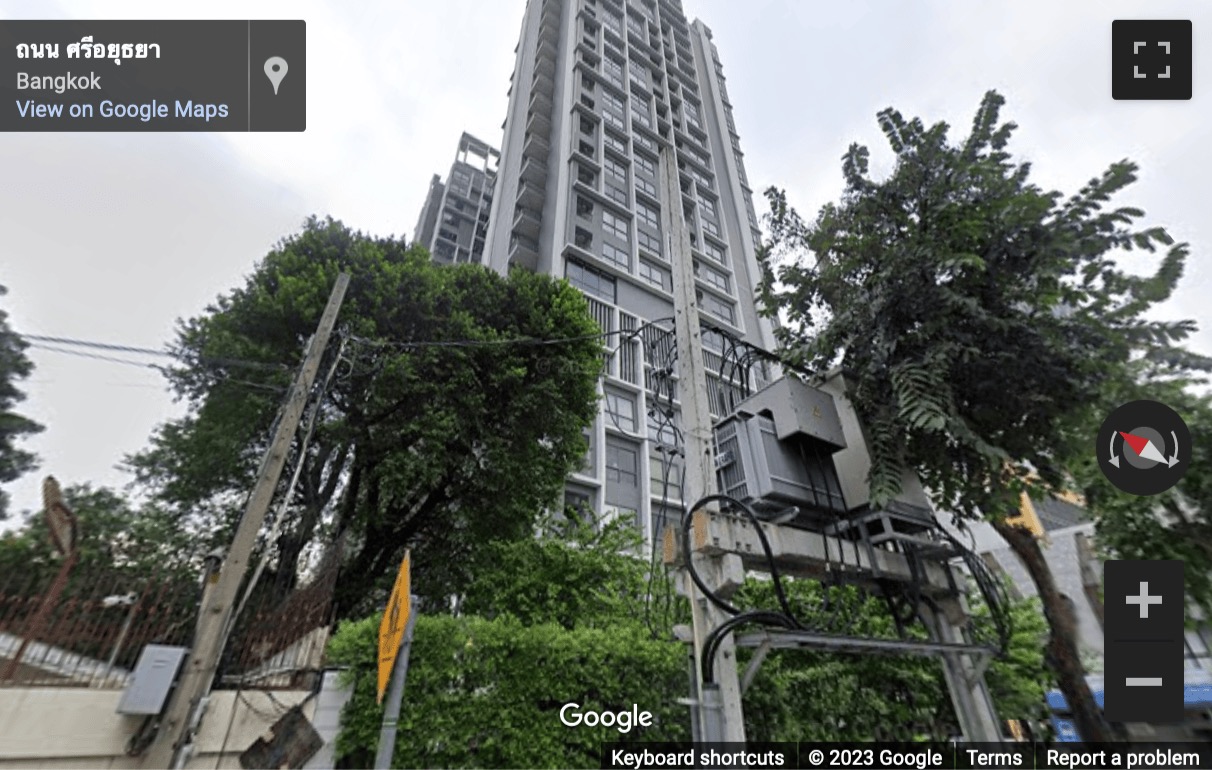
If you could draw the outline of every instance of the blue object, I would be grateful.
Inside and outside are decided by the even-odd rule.
[[[1075,742],[1079,740],[1074,721],[1068,718],[1069,710],[1063,694],[1058,690],[1053,690],[1046,693],[1046,702],[1052,714],[1052,723],[1056,732],[1056,740],[1063,742]],[[1188,680],[1184,688],[1184,708],[1191,710],[1206,708],[1212,708],[1212,681],[1205,672],[1188,671]],[[1104,706],[1104,694],[1102,677],[1089,677],[1086,682],[1091,689],[1096,703],[1101,710]]]

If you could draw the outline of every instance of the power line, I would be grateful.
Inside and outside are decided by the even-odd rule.
[[[33,343],[29,345],[32,348],[82,357],[154,370],[162,374],[166,371],[165,367],[154,364],[81,351],[62,348],[37,343]]]
[[[182,357],[167,350],[85,340],[73,338],[23,334],[19,337],[30,342],[32,347],[45,347],[37,343],[51,343],[70,346],[173,358]],[[196,357],[199,363],[222,366],[235,366],[272,371],[284,371],[290,368],[283,364],[276,364],[238,359],[200,355]],[[137,362],[128,362],[137,365],[148,366],[162,370],[164,368]],[[60,349],[56,352],[72,352]]]

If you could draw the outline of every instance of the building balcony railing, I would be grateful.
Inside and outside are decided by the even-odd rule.
[[[520,175],[523,180],[539,186],[544,186],[546,181],[547,171],[546,158],[526,157],[523,162]]]
[[[550,143],[546,135],[541,133],[528,131],[524,138],[523,149],[523,158],[539,158],[546,159],[550,149]]]
[[[509,251],[509,264],[532,270],[537,270],[538,256],[538,243],[534,240],[514,233],[511,237]]]
[[[518,235],[534,240],[538,238],[541,227],[541,220],[539,215],[535,211],[528,208],[520,207],[515,208],[515,214],[513,222],[513,232]]]
[[[517,197],[515,203],[519,206],[534,210],[538,210],[542,205],[544,197],[544,192],[543,187],[524,181],[519,184]]]
[[[528,106],[528,114],[535,115],[550,115],[552,107],[552,99],[550,91],[536,90],[532,89],[530,100]]]

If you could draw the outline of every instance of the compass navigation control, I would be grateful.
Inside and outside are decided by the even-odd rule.
[[[1159,494],[1173,487],[1184,475],[1190,456],[1190,431],[1180,416],[1166,405],[1151,400],[1138,400],[1123,405],[1110,414],[1101,427],[1096,445],[1100,467],[1107,478],[1114,486],[1131,494],[1143,496]]]

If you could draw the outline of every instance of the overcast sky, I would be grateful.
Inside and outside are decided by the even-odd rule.
[[[411,236],[431,175],[448,171],[462,130],[498,146],[524,0],[257,2],[255,19],[305,19],[308,39],[308,130],[298,134],[0,134],[0,218],[4,239],[0,281],[10,292],[0,301],[18,332],[158,348],[172,337],[176,319],[199,314],[214,297],[235,287],[276,241],[296,231],[308,214],[331,215],[367,232]],[[1141,180],[1122,198],[1194,248],[1182,288],[1164,315],[1197,319],[1203,328],[1193,347],[1212,355],[1212,280],[1210,272],[1212,173],[1212,4],[1204,2],[1058,2],[1054,0],[895,2],[788,0],[683,0],[687,13],[712,27],[725,72],[749,175],[755,189],[782,185],[803,214],[812,215],[841,191],[840,157],[852,141],[870,145],[876,171],[889,169],[890,154],[874,122],[877,111],[893,105],[907,115],[950,122],[955,139],[965,135],[983,92],[994,87],[1009,99],[1003,114],[1021,126],[1010,149],[1033,163],[1035,182],[1070,193],[1120,158],[1141,164]],[[142,449],[155,425],[180,414],[154,370],[35,349],[23,412],[48,427],[25,445],[43,458],[41,470],[7,486],[15,510],[38,508],[41,476],[119,486],[130,480],[114,467],[125,454]],[[1110,23],[1117,18],[1193,19],[1195,41],[1194,99],[1186,102],[1115,102],[1110,95]],[[0,18],[83,19],[250,18],[245,2],[43,2],[0,0]]]

